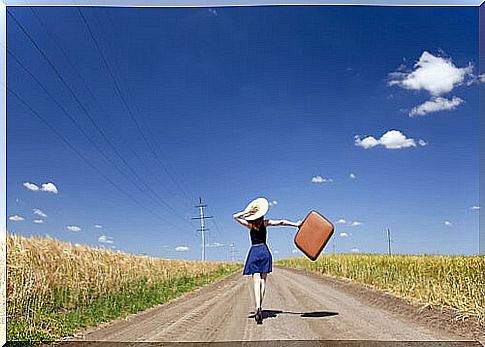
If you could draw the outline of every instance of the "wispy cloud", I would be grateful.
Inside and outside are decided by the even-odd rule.
[[[349,236],[348,233],[344,232],[342,232],[338,235],[340,235],[340,237],[348,237]]]
[[[457,67],[450,58],[436,56],[424,50],[418,61],[414,65],[413,70],[405,72],[402,68],[395,72],[389,74],[390,79],[388,83],[391,86],[398,86],[404,89],[418,91],[422,90],[426,91],[433,96],[439,96],[443,94],[451,92],[454,88],[464,83],[465,79],[472,76],[473,66],[471,63],[465,67]]]
[[[33,223],[38,224],[43,224],[44,222],[44,220],[40,219],[37,219],[33,220]]]
[[[427,114],[435,112],[447,110],[448,111],[454,110],[464,102],[461,98],[455,96],[451,99],[447,99],[442,97],[434,97],[420,105],[413,107],[409,114],[410,117],[421,116],[427,115]]]
[[[324,183],[328,183],[333,182],[333,179],[331,178],[325,178],[319,175],[312,177],[311,182],[314,183],[319,184]]]
[[[450,221],[446,220],[445,220],[444,224],[449,227],[453,226],[453,225]]]
[[[355,146],[361,147],[367,149],[375,147],[381,145],[388,149],[399,149],[411,147],[417,147],[416,140],[412,138],[407,138],[401,131],[395,130],[389,130],[378,139],[377,139],[372,136],[368,136],[362,139],[359,134],[354,137],[355,143],[354,141]],[[418,143],[421,146],[425,146],[427,143],[423,140],[419,140]]]
[[[34,208],[33,210],[33,214],[44,218],[48,216],[41,210],[37,208]]]
[[[177,246],[175,249],[175,251],[180,252],[185,252],[189,251],[189,247],[185,246]]]
[[[214,243],[206,244],[206,246],[212,248],[216,248],[224,246],[224,244],[217,242],[212,242]]]
[[[73,225],[69,225],[65,228],[68,230],[72,232],[77,232],[83,230],[78,226]]]
[[[349,177],[352,179],[356,179],[356,175],[354,173],[350,173]]]
[[[18,215],[12,215],[14,216],[10,216],[9,219],[11,221],[16,221],[14,222],[23,221],[26,220],[22,217]]]
[[[98,224],[96,224],[95,223],[94,228],[100,229],[104,227],[103,226]]]
[[[294,249],[290,252],[294,254],[298,253],[298,250],[297,249]]]
[[[28,182],[24,182],[23,185],[23,186],[29,190],[34,191],[39,191],[39,187],[36,184]]]
[[[274,206],[278,205],[278,202],[275,200],[269,202],[269,206]]]
[[[469,208],[472,210],[480,210],[481,208],[482,207],[478,205],[474,205]]]
[[[98,242],[103,243],[109,244],[113,244],[114,243],[114,239],[111,237],[109,237],[105,235],[101,235],[98,239]]]
[[[346,219],[342,218],[341,218],[334,223],[336,224],[340,224],[347,225],[351,227],[356,227],[362,225],[363,223],[359,221],[347,221]]]
[[[42,191],[57,194],[58,192],[58,190],[55,184],[51,182],[47,183],[42,184],[41,189]]]

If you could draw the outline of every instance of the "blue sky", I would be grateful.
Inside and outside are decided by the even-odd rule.
[[[201,195],[210,208],[208,260],[227,260],[230,243],[234,243],[239,259],[244,259],[250,243],[247,231],[231,219],[233,213],[244,208],[251,199],[262,196],[273,202],[267,217],[300,220],[313,208],[334,222],[337,230],[325,252],[387,252],[385,229],[390,227],[395,253],[478,254],[479,171],[479,131],[478,84],[485,78],[478,69],[478,8],[277,7],[156,9],[144,8],[81,8],[86,24],[76,8],[10,8],[7,19],[8,47],[7,66],[8,86],[45,120],[91,164],[83,160],[17,98],[9,93],[7,113],[7,230],[24,235],[47,235],[68,241],[166,257],[200,259],[200,235],[196,232],[197,198]],[[294,229],[271,227],[268,242],[275,258],[302,255],[293,248]],[[48,63],[14,21],[21,24],[48,59]],[[16,58],[36,77],[56,102],[17,63]],[[78,128],[63,111],[76,121]]]

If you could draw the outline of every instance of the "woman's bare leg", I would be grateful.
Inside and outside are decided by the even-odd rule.
[[[262,307],[262,303],[264,298],[265,290],[266,281],[267,277],[267,273],[261,273],[260,288],[261,288],[260,291],[261,294],[260,295],[261,298],[260,303],[260,307]]]
[[[256,306],[256,310],[261,307],[261,300],[262,302],[261,295],[261,274],[259,273],[255,273],[253,274],[254,288],[255,300]]]

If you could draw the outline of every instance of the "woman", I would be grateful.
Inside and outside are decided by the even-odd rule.
[[[243,275],[252,275],[254,284],[254,289],[256,308],[255,319],[258,324],[262,324],[262,304],[264,296],[267,274],[272,271],[272,257],[266,242],[267,235],[266,226],[285,226],[300,227],[301,221],[295,223],[287,220],[265,220],[264,216],[268,210],[269,204],[267,200],[263,198],[258,198],[250,203],[244,211],[234,214],[234,217],[236,221],[250,229],[251,247],[248,254],[245,265]]]

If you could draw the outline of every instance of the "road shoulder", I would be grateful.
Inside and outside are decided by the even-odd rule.
[[[400,316],[403,320],[416,323],[452,335],[456,335],[468,340],[478,340],[483,344],[485,340],[485,327],[481,326],[477,317],[465,317],[458,311],[448,307],[435,307],[417,302],[409,299],[399,297],[394,294],[359,283],[351,280],[318,273],[275,265],[276,267],[301,274],[303,273],[329,286],[357,297],[363,302],[373,306],[381,308]]]

